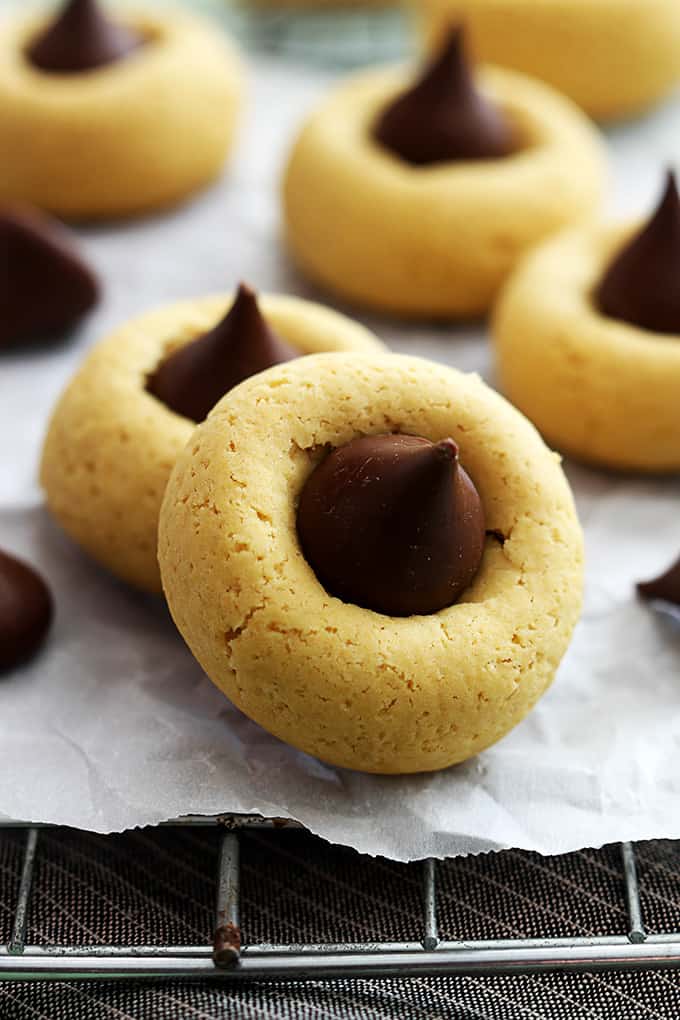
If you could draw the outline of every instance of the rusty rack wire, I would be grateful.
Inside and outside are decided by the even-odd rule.
[[[217,817],[187,817],[166,825],[220,827],[222,831],[216,887],[215,932],[213,946],[36,946],[26,945],[27,918],[41,827],[4,821],[0,826],[26,829],[26,839],[18,898],[10,942],[0,948],[0,980],[160,979],[164,978],[328,980],[351,977],[524,974],[559,970],[584,971],[672,967],[680,965],[680,933],[647,935],[641,910],[634,845],[621,844],[628,926],[628,935],[510,940],[442,941],[438,938],[437,907],[437,862],[431,859],[411,866],[422,870],[422,940],[418,942],[277,945],[271,944],[243,944],[239,925],[240,831],[251,828],[281,829],[281,839],[288,828],[301,828],[294,822],[243,815],[226,815]]]

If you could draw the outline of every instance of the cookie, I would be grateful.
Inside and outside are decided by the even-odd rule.
[[[436,0],[413,0],[412,6],[429,44],[435,46],[452,22],[463,22],[470,35],[472,45],[481,60],[499,64],[542,79],[569,97],[591,115],[599,119],[621,118],[639,112],[671,91],[680,79],[680,7],[675,0],[628,0],[620,5],[607,0]]]
[[[106,218],[139,214],[179,201],[217,176],[232,144],[242,87],[242,74],[237,56],[220,32],[199,18],[177,11],[144,11],[126,14],[126,25],[116,26],[112,41],[108,23],[97,20],[98,35],[74,50],[71,41],[83,35],[70,31],[70,21],[83,5],[73,0],[61,19],[48,28],[40,17],[23,15],[0,26],[0,201],[23,200],[67,218]],[[95,16],[88,4],[87,27]]]
[[[394,6],[396,0],[253,0],[253,6],[264,9],[307,10],[327,10],[336,11],[340,9],[353,9],[365,7],[376,8]]]
[[[600,199],[605,163],[595,130],[571,103],[543,85],[511,71],[485,68],[473,77],[466,68],[461,40],[454,35],[419,81],[408,90],[412,72],[396,69],[363,72],[337,87],[308,120],[294,146],[285,175],[283,198],[286,240],[294,259],[309,277],[333,293],[359,304],[404,316],[447,319],[476,316],[487,311],[503,281],[525,251],[546,236],[592,210]],[[491,119],[505,121],[511,140],[511,149],[486,147]],[[398,134],[398,152],[386,144]],[[453,125],[448,139],[442,125]]]
[[[149,390],[150,381],[158,378],[160,368],[213,326],[232,303],[223,296],[191,300],[153,311],[129,322],[92,350],[62,395],[52,416],[42,455],[41,478],[49,509],[65,531],[102,565],[132,585],[151,591],[161,590],[156,554],[158,514],[165,486],[176,458],[190,437],[196,422],[171,408]],[[328,350],[362,351],[381,347],[377,339],[361,326],[326,308],[293,297],[269,296],[260,299],[264,317],[293,350],[299,354]],[[196,379],[188,379],[195,390]]]
[[[582,539],[570,491],[558,461],[525,418],[475,376],[413,357],[383,354],[343,355],[319,355],[277,366],[239,385],[217,405],[178,458],[164,497],[159,530],[159,556],[165,593],[177,627],[214,683],[248,716],[285,742],[334,765],[378,773],[432,771],[462,761],[494,743],[521,721],[551,683],[580,611],[582,578]],[[484,509],[485,533],[475,576],[453,605],[420,615],[391,615],[330,595],[301,550],[299,506],[312,480],[328,459],[359,438],[414,437],[436,449],[453,444]],[[360,486],[371,466],[365,457],[344,480]]]
[[[674,472],[680,469],[680,288],[680,205],[672,181],[656,214],[640,233],[638,226],[585,225],[557,236],[533,252],[512,277],[498,305],[493,326],[495,351],[502,390],[537,426],[551,444],[578,459],[612,468],[648,472]]]

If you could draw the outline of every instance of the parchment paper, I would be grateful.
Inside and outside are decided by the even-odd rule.
[[[587,537],[588,577],[585,615],[554,687],[528,719],[496,747],[467,764],[430,776],[398,778],[371,777],[327,767],[279,743],[237,712],[209,683],[184,647],[161,603],[130,591],[92,564],[47,518],[36,481],[37,459],[49,409],[88,345],[126,318],[167,300],[230,289],[241,277],[261,289],[291,291],[319,298],[290,270],[278,241],[277,178],[292,131],[333,76],[259,58],[252,68],[250,102],[236,162],[220,184],[180,209],[136,223],[80,230],[83,246],[106,282],[106,299],[84,328],[60,348],[0,356],[0,544],[40,565],[57,595],[57,618],[48,646],[35,663],[0,680],[0,817],[61,823],[106,832],[192,813],[243,811],[294,817],[327,839],[400,860],[475,852],[511,846],[555,853],[614,840],[680,836],[680,629],[635,601],[631,585],[665,567],[680,549],[680,481],[632,480],[568,465]],[[616,213],[639,212],[650,205],[660,185],[661,168],[680,151],[680,107],[672,102],[643,122],[617,129],[610,137],[616,180],[610,205]],[[494,379],[483,327],[430,330],[363,318],[397,349],[427,355]]]

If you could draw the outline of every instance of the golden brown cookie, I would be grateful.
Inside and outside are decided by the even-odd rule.
[[[680,264],[680,205],[672,179],[660,206],[643,229],[592,224],[561,234],[533,252],[512,277],[497,307],[494,322],[495,348],[501,385],[508,398],[535,423],[550,443],[574,457],[613,468],[653,472],[674,472],[680,470],[680,285],[677,268]]]
[[[492,106],[508,123],[515,148],[494,158],[463,158],[478,148],[465,143],[461,158],[436,157],[425,165],[414,165],[385,146],[375,135],[385,111],[408,86],[411,72],[393,69],[361,73],[337,87],[309,118],[294,146],[285,175],[283,198],[286,237],[292,255],[307,275],[332,292],[357,303],[409,317],[444,318],[469,317],[485,313],[511,269],[526,250],[546,236],[592,210],[599,200],[604,176],[603,152],[595,131],[576,107],[546,86],[511,71],[484,67],[474,79],[478,96],[472,90],[451,49],[428,74],[439,85],[450,75],[452,118],[466,124],[476,115],[488,132]],[[411,119],[428,121],[428,111],[444,104],[431,81],[420,87],[423,115]],[[461,93],[468,105],[463,112],[455,109]],[[442,120],[443,114],[433,121],[434,134]],[[421,147],[414,147],[414,159],[420,159]]]
[[[49,509],[67,533],[100,563],[130,584],[152,591],[161,590],[156,554],[158,514],[165,486],[176,457],[190,438],[195,422],[173,411],[147,390],[148,381],[168,356],[210,329],[229,306],[231,299],[221,296],[190,300],[153,311],[127,323],[93,349],[64,392],[52,416],[42,455],[41,478]],[[328,350],[363,351],[383,346],[366,329],[330,309],[292,297],[264,296],[260,303],[264,317],[299,354]]]
[[[0,24],[0,201],[23,200],[67,218],[105,218],[138,214],[180,200],[217,176],[231,147],[242,89],[242,73],[236,53],[217,28],[189,13],[148,10],[126,15],[128,25],[144,42],[120,59],[85,71],[65,73],[44,70],[29,60],[30,47],[45,29],[44,19],[23,15]]]
[[[416,358],[383,354],[324,354],[277,366],[243,383],[224,398],[194,434],[174,467],[162,507],[158,551],[165,593],[176,624],[207,674],[242,711],[280,739],[335,765],[377,773],[405,773],[438,769],[466,759],[494,743],[521,720],[551,683],[580,611],[582,579],[582,541],[570,491],[558,461],[524,417],[474,376]],[[387,434],[414,435],[436,443],[449,436],[459,447],[461,461],[481,497],[488,531],[477,576],[454,604],[427,615],[395,617],[330,596],[305,558],[298,537],[298,503],[314,470],[330,454],[359,437]]]
[[[518,70],[543,80],[568,96],[592,116],[604,119],[628,116],[642,110],[668,93],[680,79],[680,5],[674,0],[626,0],[625,4],[605,0],[412,0],[412,6],[430,44],[434,45],[452,22],[464,22],[474,49],[480,59]]]

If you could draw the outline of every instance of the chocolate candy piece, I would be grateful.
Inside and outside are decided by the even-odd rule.
[[[43,579],[27,564],[0,550],[0,670],[7,670],[22,662],[34,654],[42,643],[51,623],[53,607],[51,594]]]
[[[638,583],[636,587],[640,596],[647,600],[659,600],[680,606],[680,557],[669,570],[657,578],[651,581]]]
[[[6,208],[0,211],[0,347],[22,341],[51,338],[73,326],[97,302],[98,284],[95,276],[78,255],[67,232],[55,221],[41,214],[21,208]]]
[[[176,351],[163,361],[147,382],[147,390],[177,413],[198,423],[204,420],[215,405],[228,391],[245,379],[276,364],[291,360],[299,355],[268,326],[259,309],[255,293],[242,283],[231,308],[214,329]]]
[[[374,137],[382,145],[407,162],[418,166],[448,161],[494,159],[507,156],[516,149],[511,128],[504,114],[476,89],[465,55],[462,28],[457,28],[452,31],[441,52],[425,70],[423,75],[412,88],[397,98],[380,116],[375,126]]]
[[[32,64],[43,71],[58,73],[74,73],[88,71],[121,60],[142,45],[143,39],[128,27],[112,22],[100,8],[96,0],[68,0],[60,14],[28,48],[27,55]]]
[[[613,261],[600,283],[595,296],[596,303],[603,314],[647,330],[668,334],[680,334],[680,202],[675,175],[669,170],[665,191],[658,207],[646,226],[629,242]]]
[[[402,616],[431,614],[453,604],[474,578],[481,562],[485,539],[484,511],[474,484],[459,463],[458,448],[453,440],[445,439],[435,445],[425,438],[406,435],[380,435],[357,439],[333,451],[311,474],[302,492],[297,515],[298,534],[305,557],[328,592],[343,600],[387,615]]]

